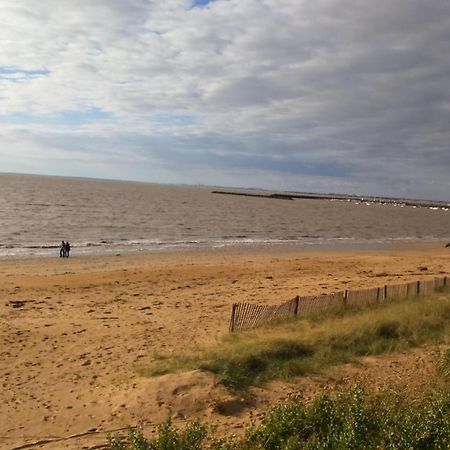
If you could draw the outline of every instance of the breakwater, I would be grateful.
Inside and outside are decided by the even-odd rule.
[[[371,196],[363,196],[339,194],[327,194],[305,193],[276,193],[232,191],[214,190],[212,194],[218,194],[238,196],[253,197],[272,199],[292,200],[296,199],[333,200],[337,200],[355,202],[386,204],[393,204],[403,206],[423,207],[436,208],[447,210],[450,209],[450,202],[427,200],[412,199],[390,198]]]

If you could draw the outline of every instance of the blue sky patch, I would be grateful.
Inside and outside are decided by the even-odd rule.
[[[78,127],[90,123],[99,122],[113,118],[112,114],[104,111],[99,108],[94,107],[86,110],[75,110],[67,111],[57,114],[42,114],[23,112],[18,112],[0,115],[0,123],[19,125],[28,125],[32,124],[37,125],[53,125],[69,127]]]
[[[28,79],[40,77],[49,75],[50,71],[43,69],[37,69],[33,70],[23,69],[13,66],[0,66],[0,79],[6,79],[11,81]]]
[[[193,0],[192,3],[192,8],[195,8],[207,6],[209,4],[214,2],[216,0]]]
[[[78,126],[83,125],[88,123],[97,122],[110,119],[114,116],[110,113],[104,111],[99,108],[95,107],[87,110],[77,111],[67,111],[61,114],[58,119],[59,123],[70,126]]]

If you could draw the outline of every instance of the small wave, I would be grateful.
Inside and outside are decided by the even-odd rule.
[[[23,246],[23,248],[30,249],[52,249],[59,248],[59,245],[52,245],[54,244],[47,245],[43,244],[45,245],[27,245]]]
[[[245,235],[238,235],[213,239],[187,239],[171,240],[157,239],[111,240],[105,239],[80,242],[72,242],[74,254],[108,254],[119,252],[155,251],[156,252],[173,251],[192,248],[224,248],[241,247],[286,245],[322,248],[326,246],[352,247],[407,243],[415,241],[450,241],[450,236],[446,238],[438,238],[431,236],[426,236],[421,239],[411,236],[366,239],[347,237],[321,237],[314,235],[291,236],[284,238],[243,237]],[[55,256],[60,244],[48,243],[33,243],[29,245],[12,244],[4,242],[0,244],[0,257]]]
[[[49,207],[53,205],[46,203],[25,203],[22,205],[27,206],[34,206],[45,207]]]
[[[22,206],[29,206],[48,207],[65,207],[70,206],[66,204],[52,203],[53,204],[48,203],[23,203]]]

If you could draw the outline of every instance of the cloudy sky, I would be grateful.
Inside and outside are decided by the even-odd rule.
[[[0,0],[0,171],[127,179],[155,182],[257,187],[281,190],[369,194],[450,200],[450,1],[442,0],[17,0]]]

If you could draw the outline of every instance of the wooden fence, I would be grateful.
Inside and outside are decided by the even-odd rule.
[[[316,312],[332,308],[341,306],[346,292],[341,291],[339,292],[323,295],[311,296],[307,296],[299,297],[298,315],[306,315],[312,312]]]
[[[299,297],[298,296],[280,305],[271,306],[269,305],[259,305],[247,303],[232,304],[232,313],[230,323],[230,332],[237,330],[249,329],[254,328],[263,323],[265,323],[275,319],[287,318],[297,316],[298,312]]]
[[[237,303],[232,305],[231,317],[229,328],[230,332],[254,328],[262,324],[275,320],[307,315],[313,313],[338,307],[359,306],[370,306],[398,298],[403,298],[428,295],[441,288],[448,287],[447,277],[411,282],[403,284],[387,285],[380,287],[357,290],[349,290],[323,295],[297,296],[279,305],[260,305],[248,303]]]

